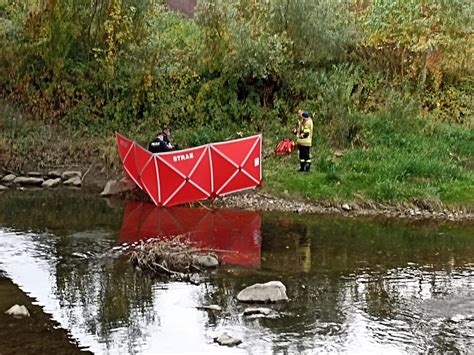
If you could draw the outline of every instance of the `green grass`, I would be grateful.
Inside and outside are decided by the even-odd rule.
[[[346,149],[342,157],[336,158],[330,148],[321,140],[313,147],[312,172],[308,174],[297,173],[298,162],[297,151],[289,157],[268,156],[264,164],[265,191],[282,196],[292,196],[312,201],[335,201],[340,202],[373,201],[382,203],[423,202],[428,205],[437,206],[444,204],[472,208],[474,204],[474,174],[473,170],[474,148],[474,131],[468,127],[464,127],[444,124],[437,124],[417,118],[406,119],[402,122],[387,118],[386,114],[380,115],[367,115],[361,124],[365,146]]]

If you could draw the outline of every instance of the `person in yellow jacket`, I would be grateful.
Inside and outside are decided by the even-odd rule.
[[[312,144],[313,128],[313,122],[308,112],[303,110],[298,111],[299,118],[298,127],[293,131],[297,138],[296,144],[297,144],[299,151],[300,167],[299,172],[309,172],[311,165],[311,152],[310,152]]]

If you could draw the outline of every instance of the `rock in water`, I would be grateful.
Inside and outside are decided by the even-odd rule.
[[[6,314],[11,315],[17,318],[28,317],[30,317],[30,314],[27,308],[23,305],[17,305],[17,304],[13,306],[5,312]]]
[[[239,292],[237,299],[242,302],[269,302],[288,301],[288,298],[286,294],[286,287],[282,282],[278,281],[272,281],[262,284],[255,284],[246,288]]]
[[[110,196],[120,194],[129,191],[133,190],[135,187],[135,183],[127,179],[123,179],[121,180],[112,180],[108,181],[104,189],[100,194],[100,196]]]
[[[219,345],[230,346],[235,346],[240,344],[243,342],[239,339],[233,338],[229,335],[226,333],[224,333],[219,336],[214,338],[214,342],[218,343]]]
[[[262,315],[266,316],[272,313],[272,309],[268,308],[248,308],[244,310],[243,314],[244,316],[257,315]]]
[[[209,255],[204,255],[200,254],[202,255],[194,255],[193,257],[194,261],[197,265],[202,267],[209,268],[218,267],[219,263],[218,259],[213,256]]]

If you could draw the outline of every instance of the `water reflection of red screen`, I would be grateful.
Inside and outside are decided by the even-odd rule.
[[[254,211],[228,210],[210,210],[202,208],[187,208],[183,207],[159,208],[150,203],[138,202],[130,202],[125,208],[119,239],[119,243],[131,243],[156,237],[165,238],[172,238],[177,235],[182,235],[200,247],[215,250],[223,264],[241,265],[251,267],[260,267],[260,255],[261,237],[260,233],[261,223],[261,217],[259,213]]]

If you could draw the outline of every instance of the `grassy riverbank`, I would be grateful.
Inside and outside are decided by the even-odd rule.
[[[376,114],[368,114],[360,118],[359,125],[360,144],[346,149],[331,149],[324,134],[324,126],[315,118],[316,136],[314,140],[312,170],[309,174],[297,172],[298,160],[296,151],[290,156],[276,157],[272,151],[279,140],[288,136],[290,128],[275,122],[267,125],[262,131],[264,138],[264,179],[263,192],[274,196],[315,203],[366,203],[375,202],[394,205],[407,203],[434,209],[441,209],[447,206],[472,210],[474,203],[474,131],[468,127],[439,123],[401,111],[405,123],[400,125],[400,116],[395,111]],[[85,172],[89,167],[94,166],[86,184],[102,186],[106,179],[121,175],[121,164],[115,144],[113,132],[105,136],[92,136],[87,133],[48,125],[30,119],[4,104],[0,118],[0,149],[4,171],[50,170],[60,167],[68,168],[75,167]],[[241,134],[254,134],[258,132],[248,127],[242,131],[230,126],[226,130],[214,131],[209,127],[184,128],[176,130],[176,140],[186,147],[236,137]],[[129,131],[123,133],[145,145],[148,137],[154,136],[151,126],[146,132]]]
[[[383,115],[370,115],[365,118],[363,130],[365,139],[364,147],[355,147],[335,152],[323,143],[317,144],[313,152],[313,172],[309,175],[296,172],[295,158],[289,159],[272,158],[267,160],[266,171],[267,190],[280,195],[297,196],[312,200],[330,200],[342,202],[357,201],[371,201],[387,203],[413,202],[421,206],[438,207],[443,205],[474,206],[474,156],[474,134],[472,130],[441,124],[434,124],[421,118],[413,117],[408,125],[400,126]]]

